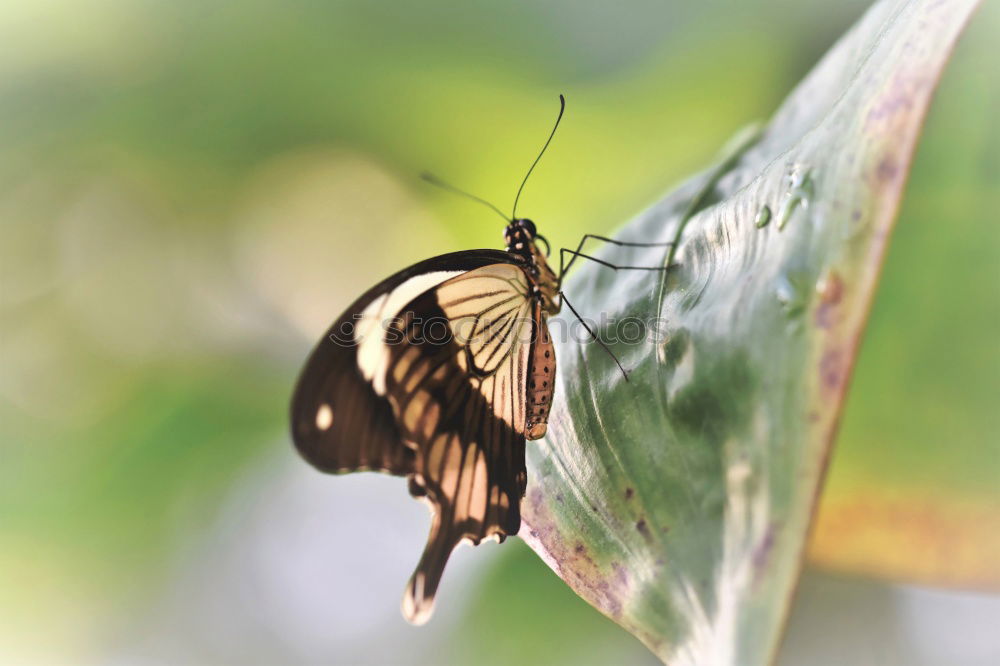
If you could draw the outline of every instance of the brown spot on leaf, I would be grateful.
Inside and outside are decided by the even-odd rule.
[[[764,537],[754,550],[752,558],[753,564],[758,576],[761,576],[769,560],[770,555],[774,545],[776,529],[775,524],[769,525]]]
[[[828,329],[834,324],[836,317],[836,310],[842,299],[844,291],[844,284],[838,273],[831,271],[825,275],[817,286],[819,294],[819,302],[815,312],[814,319],[817,326],[824,329]]]
[[[611,564],[612,571],[614,572],[614,581],[621,590],[626,590],[629,585],[629,578],[627,569],[619,562],[613,561]]]
[[[628,500],[632,499],[632,498],[634,494],[634,489],[630,487],[628,487],[625,491],[625,499]]]
[[[531,491],[528,498],[531,504],[534,508],[537,511],[543,503],[544,499],[543,493],[540,487],[535,486]]]
[[[881,99],[881,103],[870,110],[867,117],[867,122],[869,126],[869,131],[876,132],[883,127],[890,124],[893,117],[908,110],[912,106],[913,102],[910,96],[899,90],[894,90],[892,94],[886,96]]]
[[[651,539],[651,535],[646,521],[643,517],[637,521],[635,525],[636,529],[647,541]]]
[[[822,388],[827,391],[834,391],[838,390],[841,384],[843,373],[843,367],[840,350],[836,349],[830,349],[825,352],[821,359],[819,369],[821,384]]]
[[[876,170],[877,178],[882,181],[888,181],[895,180],[899,173],[899,167],[895,160],[891,157],[885,157],[879,164]]]

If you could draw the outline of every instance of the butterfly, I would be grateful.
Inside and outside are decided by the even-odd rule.
[[[335,321],[306,362],[294,392],[290,413],[293,442],[304,459],[325,473],[375,471],[407,477],[410,495],[428,501],[433,518],[426,546],[404,593],[401,610],[408,621],[419,625],[429,619],[442,574],[452,550],[464,540],[476,545],[486,538],[501,541],[521,528],[520,503],[526,489],[525,441],[544,437],[555,388],[556,357],[547,321],[565,303],[580,318],[561,290],[562,276],[578,256],[616,268],[662,269],[613,265],[580,252],[588,237],[630,246],[657,246],[663,243],[627,243],[587,234],[575,252],[562,248],[558,275],[548,265],[549,244],[530,219],[516,217],[517,203],[525,183],[551,141],[565,110],[565,98],[560,94],[560,111],[551,134],[522,182],[510,218],[489,203],[427,175],[425,179],[490,206],[505,219],[505,250],[482,249],[454,252],[422,261],[385,279],[362,295]],[[581,318],[594,340],[601,341]]]

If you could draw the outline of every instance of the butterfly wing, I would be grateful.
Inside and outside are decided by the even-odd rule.
[[[472,250],[442,255],[419,263],[384,280],[355,301],[331,327],[309,357],[298,381],[292,400],[290,417],[293,440],[302,457],[321,471],[335,473],[369,470],[404,475],[414,473],[414,451],[404,444],[393,412],[384,391],[386,324],[409,302],[424,292],[449,279],[486,265],[512,261],[510,254],[495,250]]]
[[[434,597],[450,553],[463,539],[475,543],[490,536],[500,540],[520,529],[520,502],[526,486],[525,461],[526,385],[536,327],[529,279],[515,256],[492,249],[448,254],[423,262],[382,282],[356,301],[333,325],[308,360],[292,399],[292,437],[303,458],[323,471],[338,473],[371,469],[409,477],[411,495],[426,498],[432,509],[432,525],[426,548],[404,594],[403,613],[412,623],[426,622],[432,611]]]
[[[386,380],[387,394],[405,441],[413,448],[415,457],[410,492],[427,497],[432,509],[432,525],[427,546],[403,597],[403,612],[411,622],[422,623],[430,616],[436,591],[449,555],[463,539],[478,544],[484,537],[502,539],[520,528],[520,502],[526,486],[525,460],[526,382],[535,328],[530,282],[518,265],[494,264],[471,271],[446,281],[410,303],[393,330],[405,343],[393,346]]]

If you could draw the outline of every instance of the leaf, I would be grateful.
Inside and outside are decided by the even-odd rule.
[[[613,271],[593,263],[580,268],[566,289],[577,311],[589,317],[630,374],[627,382],[599,345],[577,343],[581,331],[566,314],[551,323],[560,343],[558,383],[548,439],[528,448],[532,479],[524,505],[524,539],[578,594],[639,638],[667,664],[763,664],[773,659],[796,580],[839,412],[923,118],[947,57],[976,1],[931,2],[898,0],[877,3],[792,93],[765,129],[740,135],[717,166],[693,178],[629,224],[617,236],[624,241],[677,242],[673,248],[603,248],[597,256],[619,265],[672,266],[667,272]],[[637,323],[643,325],[642,341],[630,342]]]
[[[1000,169],[989,167],[1000,153],[995,101],[1000,99],[1000,68],[992,66],[996,59],[996,37],[1000,32],[1000,3],[984,4],[965,33],[938,88],[908,180],[896,236],[886,260],[847,399],[808,548],[808,560],[828,569],[862,576],[997,592],[1000,588],[1000,412],[996,409],[1000,386],[1000,346],[996,345],[1000,310],[1000,281],[996,269],[1000,245],[1000,226],[988,223],[1000,203]]]

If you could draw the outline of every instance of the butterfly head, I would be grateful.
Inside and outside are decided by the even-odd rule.
[[[534,238],[537,234],[536,225],[530,219],[522,218],[513,220],[513,226],[523,230],[529,237]]]
[[[534,284],[534,289],[541,299],[543,308],[551,314],[558,312],[559,308],[556,304],[556,297],[559,286],[559,280],[548,265],[547,258],[550,252],[549,244],[545,237],[538,233],[535,225],[530,219],[516,218],[505,227],[504,236],[507,251],[521,257]],[[545,246],[544,254],[540,248],[539,242]]]
[[[544,243],[546,247],[546,256],[550,252],[547,240],[537,232],[536,225],[530,219],[518,218],[511,221],[504,230],[504,240],[508,251],[524,255],[531,255],[536,239]]]

